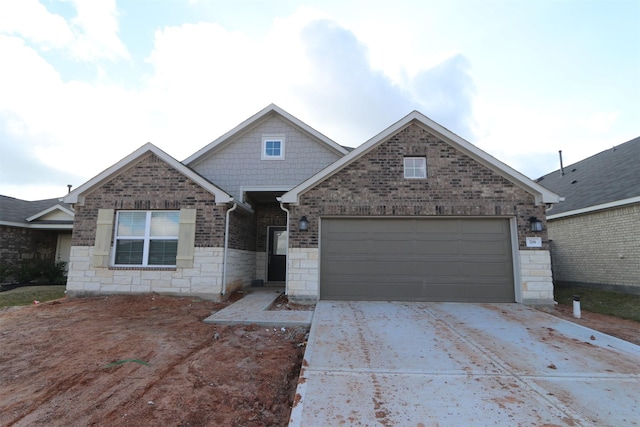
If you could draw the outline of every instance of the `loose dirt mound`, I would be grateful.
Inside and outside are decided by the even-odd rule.
[[[148,295],[144,296],[116,296],[66,300],[0,311],[0,425],[30,426],[34,425],[87,426],[91,425],[130,426],[172,425],[179,426],[262,426],[287,424],[303,353],[306,329],[289,329],[237,326],[232,327],[204,325],[203,318],[227,305],[194,299]]]

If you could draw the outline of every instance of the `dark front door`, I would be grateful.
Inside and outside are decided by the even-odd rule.
[[[286,275],[287,234],[287,230],[286,227],[268,227],[268,255],[267,278],[267,282],[284,282]]]

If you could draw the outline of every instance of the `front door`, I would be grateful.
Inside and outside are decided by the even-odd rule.
[[[268,249],[267,282],[284,282],[286,277],[286,263],[287,245],[288,241],[287,236],[287,231],[286,227],[268,227]]]

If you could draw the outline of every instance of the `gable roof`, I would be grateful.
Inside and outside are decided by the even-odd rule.
[[[227,203],[233,201],[233,197],[191,169],[181,163],[151,143],[147,143],[115,164],[72,191],[63,198],[66,203],[83,203],[82,195],[86,193],[95,187],[102,184],[128,167],[134,164],[143,156],[149,152],[154,154],[170,166],[215,196],[215,200],[217,204]]]
[[[193,154],[182,162],[187,165],[194,163],[214,150],[235,136],[246,130],[264,118],[272,114],[277,114],[295,126],[301,129],[314,137],[323,143],[331,150],[343,155],[349,152],[349,149],[340,145],[293,116],[280,108],[274,104],[271,104],[265,108],[215,140]]]
[[[0,225],[3,225],[26,228],[49,229],[72,229],[74,213],[68,204],[61,202],[62,198],[56,198],[33,201],[28,201],[5,196],[0,196]],[[60,212],[62,217],[68,217],[68,219],[58,219],[52,220],[46,218]]]
[[[413,111],[406,116],[331,165],[310,178],[283,195],[281,199],[283,203],[298,204],[299,196],[322,181],[336,173],[349,164],[363,156],[395,134],[413,123],[417,124],[429,132],[470,157],[479,163],[490,169],[534,196],[537,204],[546,203],[556,203],[561,199],[558,195],[543,187],[507,165],[501,162],[457,135],[417,111]]]
[[[569,166],[564,167],[564,176],[561,168],[543,176],[537,180],[541,185],[564,196],[565,200],[548,211],[550,220],[557,215],[566,216],[609,207],[622,204],[640,202],[640,136],[613,148],[606,150]]]

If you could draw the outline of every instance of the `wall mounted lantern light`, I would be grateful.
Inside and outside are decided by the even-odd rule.
[[[535,217],[532,217],[529,219],[530,223],[530,228],[532,232],[539,232],[543,230],[543,228],[542,221]]]
[[[299,230],[302,231],[307,231],[308,229],[309,223],[306,216],[302,216],[299,221]]]

